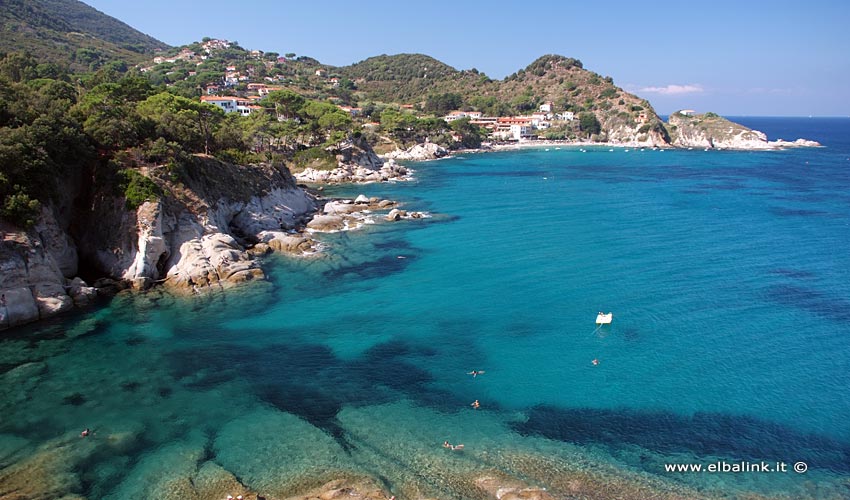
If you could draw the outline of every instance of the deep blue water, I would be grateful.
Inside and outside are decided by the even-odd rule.
[[[433,211],[433,219],[370,225],[362,231],[325,235],[330,255],[316,260],[270,259],[265,263],[272,285],[191,304],[156,297],[122,298],[89,315],[17,331],[0,343],[0,365],[5,371],[35,361],[27,384],[4,374],[0,457],[26,457],[39,445],[88,427],[133,437],[124,449],[75,461],[73,471],[84,476],[83,492],[93,497],[125,498],[150,491],[153,478],[182,473],[187,449],[224,467],[255,488],[292,487],[323,470],[353,470],[375,476],[402,498],[414,490],[444,498],[465,498],[464,476],[496,469],[557,492],[576,471],[598,473],[600,483],[659,481],[661,485],[734,495],[749,492],[817,498],[849,496],[850,457],[850,119],[764,118],[735,118],[776,138],[818,140],[825,148],[766,152],[670,151],[568,147],[479,154],[415,165],[417,182],[338,189],[338,194],[392,197],[409,209]],[[663,463],[709,463],[720,460],[807,462],[806,474],[665,474]],[[463,456],[443,453],[443,439],[466,444]],[[612,325],[596,328],[597,311],[614,312]],[[487,372],[474,378],[465,373],[475,368]]]

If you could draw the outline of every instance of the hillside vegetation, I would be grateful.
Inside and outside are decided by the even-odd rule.
[[[51,63],[77,71],[95,70],[109,62],[122,60],[134,64],[144,60],[156,49],[165,49],[167,45],[77,0],[3,0],[0,4],[0,21],[2,28],[0,39],[0,53],[26,52],[43,64]]]

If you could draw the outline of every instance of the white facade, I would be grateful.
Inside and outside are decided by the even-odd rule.
[[[237,98],[226,98],[222,97],[222,98],[207,99],[203,99],[203,102],[214,105],[220,108],[226,112],[224,113],[228,113],[237,111]]]
[[[510,124],[510,136],[512,139],[519,140],[524,137],[532,135],[532,127],[527,125],[517,124]]]

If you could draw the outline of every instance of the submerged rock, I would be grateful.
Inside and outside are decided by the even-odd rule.
[[[259,410],[239,416],[223,427],[215,438],[213,444],[217,462],[233,473],[253,489],[267,493],[274,498],[285,498],[296,492],[316,487],[333,478],[342,470],[353,467],[354,463],[348,463],[344,457],[348,456],[340,445],[326,433],[292,414],[266,409]]]

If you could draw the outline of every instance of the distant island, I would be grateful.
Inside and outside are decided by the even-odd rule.
[[[0,235],[0,329],[54,315],[126,288],[145,289],[157,284],[185,294],[204,293],[264,277],[255,257],[274,250],[308,257],[320,250],[310,233],[358,227],[365,211],[376,211],[391,221],[431,216],[404,211],[395,201],[378,199],[330,200],[320,197],[320,183],[397,181],[409,178],[411,170],[395,161],[431,159],[492,144],[534,144],[542,140],[660,148],[759,149],[818,145],[809,141],[771,142],[762,134],[709,113],[676,112],[665,123],[648,102],[615,86],[612,78],[586,70],[581,60],[547,54],[502,80],[494,80],[476,69],[458,70],[422,54],[381,55],[344,67],[332,67],[307,56],[245,49],[229,40],[209,38],[172,48],[75,0],[4,1],[0,13],[7,29],[0,47]]]

